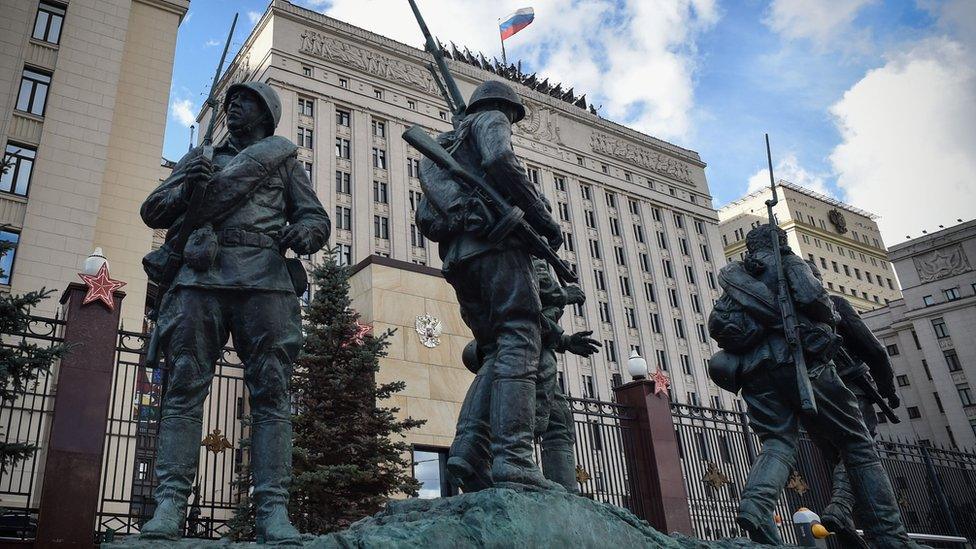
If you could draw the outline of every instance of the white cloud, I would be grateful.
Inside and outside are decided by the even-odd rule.
[[[246,15],[252,25],[256,24],[261,17],[263,13],[256,11],[248,11]]]
[[[204,45],[206,47],[212,47],[217,46],[221,44],[221,42],[215,39],[211,38],[211,39],[207,40]]]
[[[777,180],[785,180],[825,195],[832,196],[833,194],[827,187],[825,181],[825,175],[813,173],[801,166],[795,154],[790,152],[780,157],[774,168],[774,174]],[[769,169],[763,168],[749,178],[747,193],[769,187]]]
[[[940,224],[951,225],[958,218],[971,219],[976,198],[976,155],[976,132],[971,128],[976,117],[976,73],[973,53],[958,42],[942,36],[916,43],[910,49],[891,55],[883,66],[870,71],[830,108],[843,140],[828,157],[847,201],[881,215],[879,222],[889,244],[902,240],[906,235],[919,236],[922,229],[932,230]]]
[[[181,124],[187,128],[196,123],[196,117],[197,107],[188,99],[182,99],[180,100],[174,100],[170,106],[170,115],[174,118]]]
[[[851,45],[852,37],[859,34],[854,31],[852,24],[859,11],[877,0],[773,0],[763,22],[771,29],[787,39],[793,40],[808,39],[821,48],[838,46],[842,49]]]
[[[567,2],[563,0],[537,0],[533,5],[536,15],[532,25],[505,42],[512,62],[519,58],[535,67],[541,77],[573,87],[577,94],[586,93],[589,101],[603,106],[602,115],[662,138],[685,138],[691,129],[690,112],[694,106],[694,76],[697,60],[696,39],[720,19],[715,0],[592,0],[585,2]],[[450,41],[501,58],[497,19],[525,5],[524,0],[499,0],[492,2],[445,0],[425,0],[421,8],[432,33],[446,43]],[[323,9],[329,15],[413,46],[422,46],[422,37],[407,3],[372,0],[306,0],[303,5]]]

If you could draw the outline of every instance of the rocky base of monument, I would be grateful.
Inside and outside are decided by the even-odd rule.
[[[755,544],[745,539],[731,539],[716,541],[701,541],[678,534],[668,535],[660,533],[628,511],[608,504],[564,493],[523,489],[496,488],[475,493],[429,500],[413,499],[392,502],[381,512],[356,523],[346,530],[323,536],[304,536],[304,547],[322,549],[421,547],[425,548],[510,547],[528,548],[547,547],[599,548],[614,547],[645,547],[675,549],[720,549],[769,547]],[[159,548],[163,547],[184,549],[222,547],[232,548],[257,547],[252,543],[232,543],[225,541],[184,540],[178,543],[140,541],[133,537],[102,546],[109,549]]]

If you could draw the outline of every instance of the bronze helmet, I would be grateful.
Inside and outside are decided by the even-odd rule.
[[[474,91],[469,99],[468,110],[470,112],[477,110],[477,107],[492,102],[501,102],[506,103],[512,106],[516,109],[516,116],[513,122],[518,122],[524,118],[526,113],[525,108],[513,88],[507,84],[503,82],[495,80],[488,80],[479,85]]]
[[[272,135],[280,120],[282,111],[281,102],[277,93],[269,84],[262,82],[243,82],[234,84],[229,87],[225,96],[223,108],[226,110],[233,95],[243,89],[246,89],[254,93],[259,98],[265,109],[269,125],[268,134]]]

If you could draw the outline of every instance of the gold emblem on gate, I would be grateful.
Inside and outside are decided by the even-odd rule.
[[[220,429],[216,428],[202,440],[201,445],[207,448],[207,450],[216,454],[221,454],[227,449],[232,449],[233,447],[225,435],[222,434]]]
[[[708,462],[706,470],[701,480],[706,484],[716,489],[719,489],[729,482],[728,478],[719,468],[715,462]]]
[[[787,488],[791,489],[799,495],[802,496],[810,489],[808,485],[798,471],[793,470],[786,486]]]
[[[576,478],[578,483],[584,484],[590,480],[591,476],[585,469],[583,469],[581,465],[576,465]]]

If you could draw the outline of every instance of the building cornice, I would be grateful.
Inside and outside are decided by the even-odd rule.
[[[189,8],[190,4],[190,0],[134,0],[134,1],[173,13],[179,16],[181,24]]]

